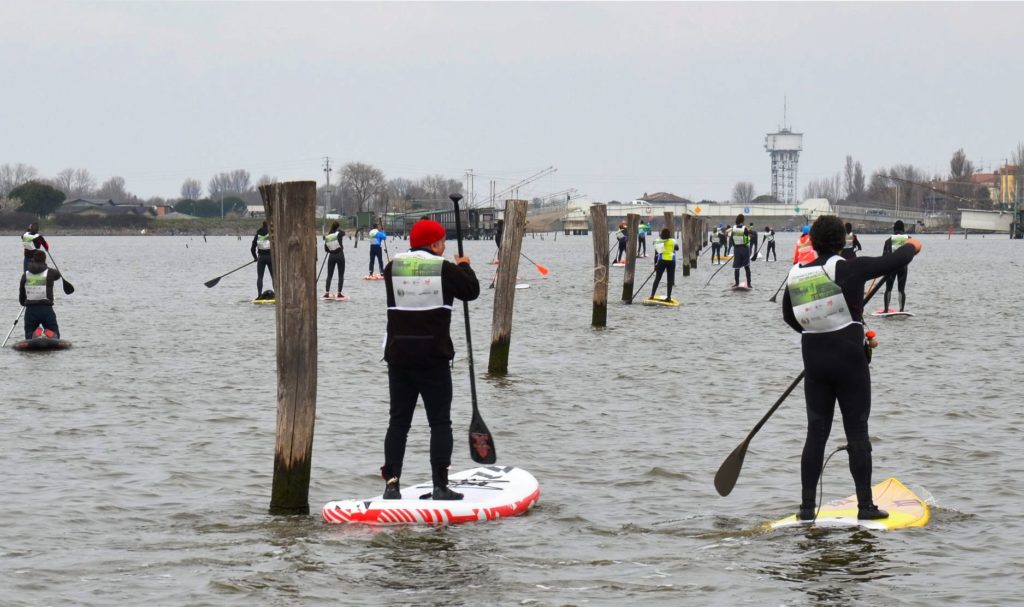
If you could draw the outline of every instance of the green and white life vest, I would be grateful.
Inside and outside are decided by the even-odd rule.
[[[36,247],[33,241],[40,235],[27,232],[22,235],[22,245],[25,250],[34,250]]]
[[[271,251],[271,236],[269,232],[265,235],[257,234],[257,249],[261,251]]]
[[[846,235],[845,244],[844,248],[849,249],[854,248],[854,243],[855,235],[851,232]]]
[[[839,330],[855,322],[847,305],[841,289],[833,280],[838,262],[844,261],[842,257],[833,254],[824,265],[806,266],[797,265],[792,268],[787,279],[787,289],[789,293],[794,315],[806,333],[825,333]]]
[[[672,261],[674,258],[675,246],[675,242],[673,238],[663,239],[659,238],[654,241],[654,250],[657,256],[658,256],[665,261]]]
[[[424,251],[412,251],[395,255],[392,264],[392,286],[396,305],[388,309],[407,311],[421,311],[442,308],[452,309],[450,305],[445,305],[442,288],[442,268],[444,261],[443,257],[436,256]]]
[[[775,240],[775,235],[771,232],[766,232],[765,235],[766,242],[774,242]]]
[[[44,269],[41,273],[36,274],[29,271],[25,271],[26,280],[25,284],[26,302],[30,303],[32,302],[49,301],[47,294],[47,285],[48,269]]]
[[[325,236],[325,244],[329,251],[333,252],[337,251],[341,249],[341,244],[339,240],[339,232],[331,232]]]
[[[732,241],[734,246],[743,245],[749,245],[749,236],[745,233],[745,229],[742,225],[738,225],[733,227],[732,232]]]
[[[896,234],[891,237],[891,243],[893,252],[904,244],[909,240],[910,236],[903,234]]]

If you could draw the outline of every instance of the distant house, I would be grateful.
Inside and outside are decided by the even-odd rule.
[[[652,194],[648,194],[645,192],[643,196],[637,199],[638,200],[650,204],[670,205],[679,204],[690,204],[692,201],[668,192],[657,192]]]
[[[71,215],[111,216],[118,215],[139,215],[156,216],[156,211],[153,207],[140,203],[116,203],[110,199],[95,199],[78,198],[64,203],[57,209],[56,214]]]
[[[247,215],[251,218],[260,218],[265,217],[265,209],[264,205],[260,204],[261,205],[247,205],[246,210]]]

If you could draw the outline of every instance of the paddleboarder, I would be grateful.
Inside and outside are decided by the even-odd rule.
[[[25,339],[31,339],[37,328],[41,327],[48,337],[59,339],[60,335],[56,315],[54,309],[53,283],[62,277],[58,270],[49,268],[46,263],[46,252],[42,250],[32,251],[32,258],[21,278],[19,288],[19,304],[25,307],[24,318]]]
[[[752,256],[751,257],[751,261],[757,260],[759,253],[759,245],[758,247],[759,235],[752,223],[748,225],[749,244]]]
[[[884,301],[884,312],[890,312],[889,307],[893,283],[897,281],[897,287],[899,295],[899,311],[903,312],[905,307],[906,299],[905,289],[908,273],[908,267],[902,266],[893,273],[889,274],[885,277],[885,289],[883,297]],[[898,220],[894,223],[893,230],[893,235],[885,241],[883,248],[883,255],[888,255],[899,248],[910,238],[904,233],[905,227],[903,220]]]
[[[769,256],[774,256],[774,260],[777,261],[777,257],[775,241],[775,232],[769,225],[766,229],[764,237],[766,245],[765,258],[766,264],[769,260]]]
[[[616,235],[618,247],[616,258],[614,263],[620,263],[620,260],[624,262],[625,260],[627,242],[628,238],[627,227],[627,223],[620,223]]]
[[[830,433],[836,400],[839,402],[846,437],[850,471],[854,481],[858,502],[858,519],[884,519],[889,515],[873,503],[871,491],[871,444],[868,431],[871,397],[869,351],[877,342],[866,340],[863,321],[863,304],[865,281],[885,275],[909,263],[921,249],[921,243],[912,239],[890,255],[844,260],[840,254],[846,243],[846,233],[842,222],[836,216],[822,216],[817,219],[810,231],[810,238],[818,258],[809,264],[799,264],[791,268],[782,304],[784,321],[801,334],[802,354],[805,371],[804,383],[808,424],[801,460],[802,497],[798,517],[803,520],[815,519],[816,487],[821,473],[827,440]]]
[[[49,247],[48,243],[45,239],[39,232],[38,224],[34,222],[28,225],[27,231],[22,236],[22,242],[24,254],[23,257],[23,272],[28,271],[28,267],[32,260],[34,252],[41,249],[48,251]]]
[[[369,275],[374,276],[374,260],[376,259],[382,274],[384,269],[383,254],[382,244],[386,241],[387,235],[383,229],[373,229],[368,233],[371,239],[370,248]]]
[[[844,247],[841,253],[842,257],[849,260],[855,258],[857,250],[862,250],[862,246],[853,230],[852,224],[848,222],[844,225],[846,235]]]
[[[721,252],[724,247],[725,238],[722,229],[722,224],[720,224],[716,227],[711,239],[711,263],[713,264],[721,262]]]
[[[271,254],[271,234],[267,220],[263,221],[261,226],[254,235],[251,245],[251,254],[253,258],[257,263],[257,299],[264,297],[263,284],[264,270],[268,271],[273,285],[273,268]]]
[[[752,287],[751,281],[750,258],[750,230],[743,225],[745,221],[745,217],[742,213],[737,215],[734,226],[729,231],[729,240],[732,244],[733,250],[734,286],[739,286],[740,269],[744,268],[748,287]]]
[[[340,227],[340,223],[336,221],[331,224],[330,232],[324,236],[324,249],[327,254],[327,274],[324,297],[330,297],[330,287],[335,269],[337,269],[338,275],[338,286],[336,296],[339,298],[344,297],[343,291],[345,264],[345,258],[343,248],[343,240],[345,233]]]
[[[647,257],[646,244],[646,238],[651,230],[651,226],[645,222],[639,224],[638,231],[638,236],[637,257]]]
[[[387,362],[390,400],[389,423],[384,443],[385,462],[380,471],[386,483],[383,498],[401,499],[399,480],[401,476],[407,438],[418,396],[422,398],[431,430],[430,451],[434,500],[459,500],[464,496],[448,488],[448,475],[453,445],[450,412],[452,396],[451,361],[454,357],[454,348],[450,335],[451,309],[455,298],[470,302],[479,296],[480,285],[467,257],[456,256],[454,264],[444,259],[446,233],[444,227],[436,221],[423,219],[412,226],[409,238],[411,251],[396,255],[384,270],[388,312],[384,357]]]
[[[679,250],[679,246],[672,237],[671,231],[667,228],[663,228],[660,233],[660,237],[654,241],[655,260],[655,276],[650,298],[654,299],[655,295],[663,274],[667,272],[666,283],[667,291],[665,301],[671,301],[675,278],[676,263],[675,252]]]
[[[794,248],[793,261],[794,264],[807,264],[812,262],[818,257],[812,245],[810,237],[810,228],[809,224],[802,227],[802,234]]]
[[[494,240],[497,248],[500,252],[500,250],[503,234],[504,220],[500,219],[496,221],[495,230]]]

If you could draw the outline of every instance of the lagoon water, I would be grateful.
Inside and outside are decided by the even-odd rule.
[[[319,383],[310,504],[306,518],[267,515],[273,463],[276,385],[273,306],[253,306],[255,267],[246,268],[207,290],[202,282],[249,261],[248,237],[51,237],[52,253],[78,291],[58,297],[57,316],[73,350],[42,355],[4,350],[0,426],[4,474],[0,516],[0,605],[737,605],[1006,605],[1020,602],[1024,584],[1024,486],[1024,418],[1016,382],[1024,367],[1018,303],[1024,290],[1024,244],[999,236],[923,236],[924,250],[909,269],[908,319],[869,319],[882,344],[873,357],[874,480],[895,476],[932,496],[933,520],[924,528],[890,532],[854,530],[764,532],[762,522],[793,512],[799,500],[799,461],[804,423],[802,392],[796,390],[753,441],[735,491],[719,498],[711,482],[718,466],[801,370],[798,340],[769,299],[786,273],[796,234],[778,234],[780,263],[755,263],[753,292],[733,293],[728,268],[701,289],[711,270],[703,256],[693,276],[677,275],[678,310],[610,304],[608,329],[591,329],[591,237],[527,237],[524,252],[552,270],[546,280],[524,259],[517,274],[533,288],[517,291],[509,376],[497,380],[484,375],[490,334],[493,242],[466,243],[485,289],[471,306],[481,411],[496,439],[499,463],[527,468],[541,481],[541,503],[526,516],[492,523],[435,528],[348,528],[321,523],[318,509],[329,500],[378,494],[388,396],[380,345],[385,323],[383,282],[364,282],[368,245],[346,241],[348,303],[319,302]],[[465,440],[471,405],[459,307],[455,317],[455,470],[472,466]],[[419,410],[410,437],[404,484],[428,478],[426,420]],[[5,332],[16,313],[20,249],[12,236],[2,268],[8,282],[0,317]],[[842,452],[823,474],[826,500],[854,492]],[[880,254],[884,236],[863,236],[866,253]],[[612,269],[611,299],[619,300],[622,269]],[[829,446],[844,442],[838,419]],[[638,282],[647,276],[650,260],[639,260]]]

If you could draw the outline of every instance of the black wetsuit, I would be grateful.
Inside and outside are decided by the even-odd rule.
[[[737,244],[734,239],[734,234],[739,230],[743,234],[750,236],[750,231],[741,225],[737,225],[732,228],[730,232],[728,241],[733,244],[733,252],[734,284],[739,285],[740,268],[744,268],[748,286],[752,286],[751,281],[750,258],[751,250],[748,244]]]
[[[760,253],[758,245],[759,240],[759,236],[757,231],[751,227],[748,229],[750,242],[751,257],[751,261],[756,260]]]
[[[262,235],[264,237],[270,233],[267,227],[261,227],[254,236],[251,245],[251,253],[254,260],[257,261],[257,282],[258,298],[264,294],[263,287],[264,270],[268,270],[273,281],[273,270],[271,252],[270,250],[258,249],[258,241]]]
[[[663,259],[663,249],[665,242],[659,238],[655,243],[654,249],[656,256],[655,277],[650,299],[654,299],[659,284],[663,275],[667,272],[666,281],[666,300],[671,300],[673,287],[675,282],[676,260],[676,256],[675,252],[680,250],[678,244],[674,244],[672,256],[670,260]],[[659,244],[662,249],[659,251]],[[670,239],[673,243],[675,239]]]
[[[326,265],[327,263],[327,276],[325,286],[325,292],[330,292],[330,287],[335,269],[337,269],[338,275],[338,283],[337,294],[342,296],[344,282],[345,262],[345,258],[342,246],[343,240],[345,233],[339,229],[337,237],[339,248],[333,251],[325,244],[324,249],[327,254]]]
[[[777,261],[777,257],[775,240],[775,236],[774,232],[770,232],[765,235],[766,248],[765,255],[765,261],[768,262],[770,256],[774,255],[775,261]]]
[[[884,305],[884,310],[888,312],[891,297],[891,293],[894,281],[897,282],[897,286],[899,297],[899,311],[904,311],[906,300],[906,295],[905,290],[908,273],[908,266],[902,266],[893,273],[888,274],[885,278]],[[892,237],[885,240],[883,248],[883,255],[888,255],[892,253]]]
[[[802,355],[806,374],[804,381],[808,426],[801,461],[802,507],[813,507],[815,500],[815,488],[821,473],[826,445],[831,429],[835,404],[839,402],[849,454],[849,466],[860,503],[871,504],[871,445],[868,432],[868,422],[871,404],[871,387],[863,324],[864,291],[866,281],[889,273],[911,261],[914,256],[914,246],[907,244],[891,255],[879,257],[863,257],[837,263],[834,280],[840,287],[854,323],[836,331],[821,333],[806,333],[794,315],[789,289],[785,289],[782,308],[785,321],[802,335]],[[824,265],[826,260],[821,257],[804,267]]]
[[[25,307],[24,324],[25,339],[31,339],[36,328],[41,327],[54,333],[53,337],[59,339],[60,335],[56,316],[53,306],[54,299],[53,294],[54,281],[63,278],[58,270],[47,268],[45,262],[30,261],[26,271],[37,275],[46,270],[46,294],[45,299],[28,300],[26,289],[27,276],[23,272],[19,287],[19,303]]]
[[[443,307],[427,309],[397,309],[393,284],[392,261],[384,269],[388,311],[384,358],[387,362],[390,399],[389,423],[384,443],[385,464],[381,471],[385,479],[401,476],[408,434],[418,397],[422,397],[430,429],[430,460],[435,484],[446,477],[453,447],[450,413],[452,394],[450,361],[454,358],[454,348],[450,335],[451,307],[455,298],[470,302],[479,296],[480,284],[470,265],[457,265],[449,261],[443,261],[441,273]]]
[[[626,248],[628,240],[628,234],[626,228],[620,228],[617,235],[618,249],[615,261],[617,264],[620,260],[625,261],[626,253]]]
[[[863,248],[856,235],[851,232],[847,237],[848,245],[843,248],[840,254],[843,258],[848,260],[856,258],[856,251]]]

